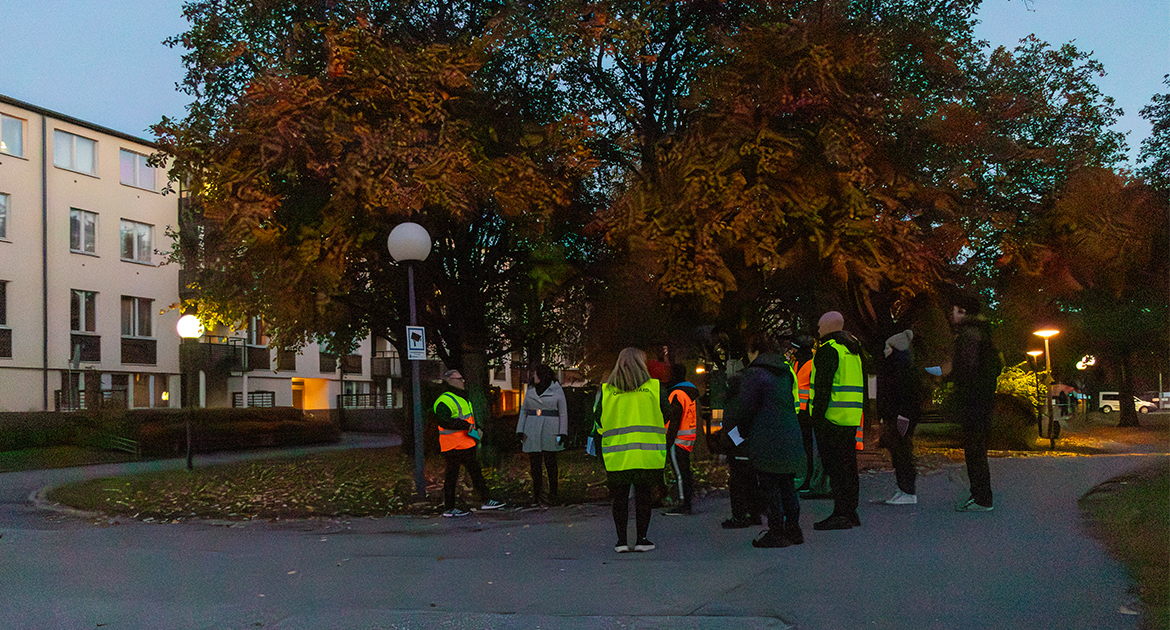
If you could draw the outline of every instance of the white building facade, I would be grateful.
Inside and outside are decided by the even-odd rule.
[[[179,339],[176,332],[179,266],[161,264],[172,244],[166,229],[177,226],[177,195],[162,193],[167,183],[165,169],[150,167],[146,158],[157,151],[151,142],[0,95],[0,411],[33,411],[93,408],[97,398],[122,400],[131,408],[179,406]]]

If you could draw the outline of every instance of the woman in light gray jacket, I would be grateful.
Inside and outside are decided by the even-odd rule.
[[[516,430],[523,438],[522,450],[529,454],[530,470],[533,481],[533,505],[540,505],[543,478],[542,464],[548,475],[549,485],[547,504],[552,505],[557,503],[558,485],[557,452],[563,450],[563,444],[568,432],[567,408],[563,390],[554,373],[548,366],[542,364],[537,366],[522,405]]]

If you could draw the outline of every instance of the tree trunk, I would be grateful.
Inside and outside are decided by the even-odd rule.
[[[1121,357],[1121,385],[1119,393],[1120,411],[1119,427],[1136,427],[1140,426],[1137,412],[1134,405],[1134,387],[1132,371],[1132,351],[1125,351]]]

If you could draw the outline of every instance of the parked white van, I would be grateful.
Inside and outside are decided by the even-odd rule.
[[[1099,392],[1099,401],[1098,408],[1103,413],[1119,412],[1121,408],[1120,396],[1119,392],[1103,392]],[[1147,413],[1157,409],[1156,405],[1134,397],[1134,402],[1135,410],[1141,413]]]

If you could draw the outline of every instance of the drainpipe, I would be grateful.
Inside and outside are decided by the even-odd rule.
[[[44,411],[50,410],[49,403],[49,361],[48,286],[48,212],[47,177],[48,170],[47,133],[48,117],[42,114],[41,120],[42,124],[42,235],[42,319],[43,404]]]

